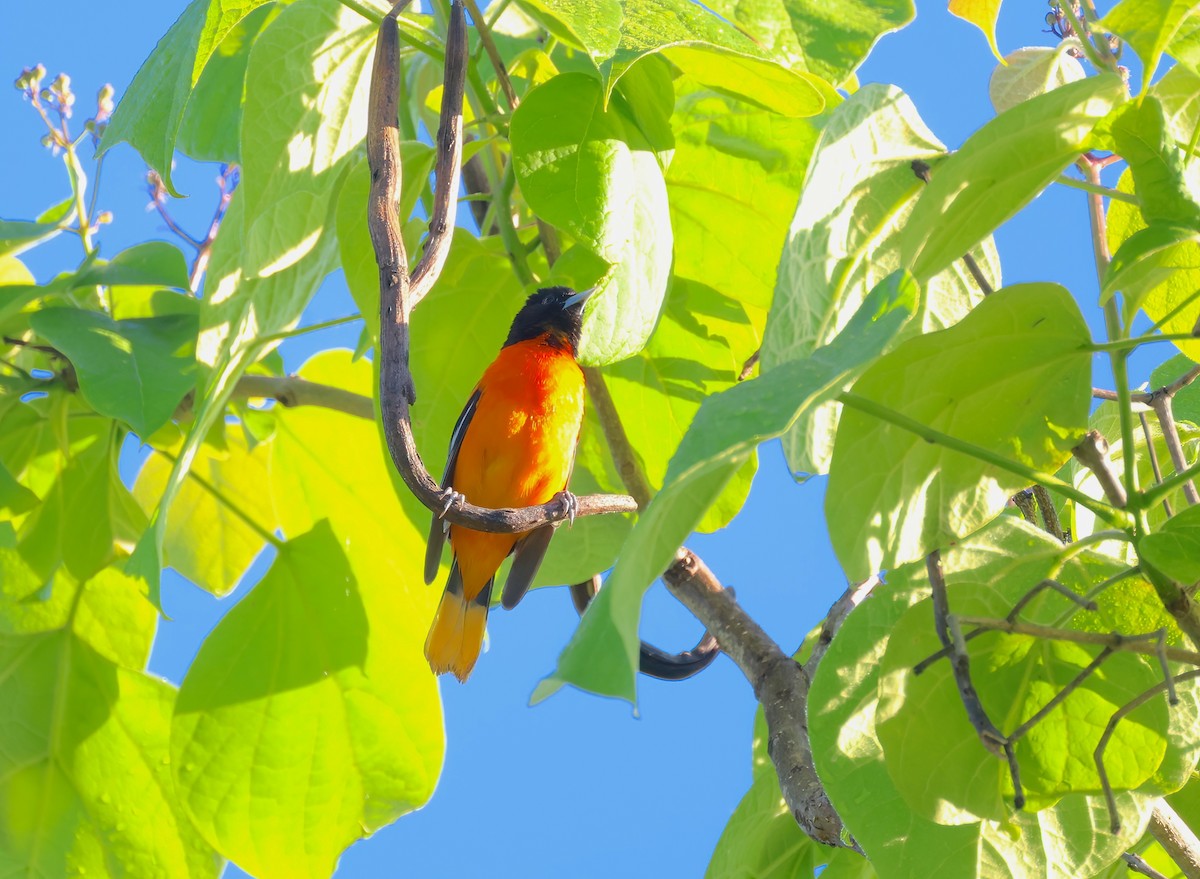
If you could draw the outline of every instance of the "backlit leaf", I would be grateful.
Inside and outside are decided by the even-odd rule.
[[[935,165],[946,149],[922,122],[910,100],[897,88],[871,84],[862,88],[831,114],[815,150],[781,258],[776,289],[762,347],[762,368],[765,373],[793,359],[801,359],[829,340],[845,325],[869,291],[900,266],[898,238],[923,187],[910,166],[915,159]],[[928,331],[953,325],[983,296],[961,261],[956,261],[923,287],[920,318],[912,324],[910,332]],[[796,477],[827,472],[841,405],[832,401],[803,416],[782,439],[788,463]],[[986,276],[999,286],[999,259],[989,237],[974,252]]]
[[[948,8],[950,13],[976,26],[984,34],[993,53],[999,61],[1003,59],[996,43],[995,28],[1002,0],[950,0]]]
[[[526,0],[522,5],[554,31],[584,49],[598,69],[603,83],[602,102],[605,106],[617,81],[640,58],[659,51],[676,66],[705,85],[731,93],[785,115],[810,116],[819,113],[825,104],[820,89],[807,79],[769,60],[769,56],[744,34],[703,7],[685,0],[610,0],[584,5],[562,0]]]
[[[715,12],[738,25],[760,45],[768,49],[774,59],[790,67],[815,74],[835,85],[841,85],[865,59],[880,37],[909,23],[914,17],[914,6],[907,0],[858,0],[829,6],[807,0],[721,0],[708,6]]]
[[[185,11],[163,37],[140,69],[124,95],[105,132],[100,147],[101,154],[123,140],[128,142],[139,152],[150,167],[158,172],[170,192],[177,196],[171,177],[173,155],[182,119],[193,90],[211,57],[227,34],[247,15],[268,0],[192,0]]]
[[[1003,63],[997,66],[993,72],[989,83],[989,95],[993,106],[999,114],[1022,102],[1038,96],[1068,83],[1083,79],[1086,74],[1080,62],[1069,52],[1078,45],[1076,40],[1065,40],[1053,47],[1042,46],[1021,48],[1007,55]]]
[[[924,189],[900,237],[901,258],[920,282],[945,269],[1036,196],[1082,152],[1095,124],[1126,97],[1120,77],[1106,73],[1068,84],[1017,105],[985,124],[934,171],[931,183]]]
[[[614,362],[633,355],[645,344],[661,309],[671,265],[672,239],[666,188],[656,154],[635,121],[624,114],[616,103],[604,109],[600,84],[585,74],[562,74],[530,92],[513,117],[511,136],[516,175],[531,208],[546,221],[565,230],[611,268],[600,268],[587,282],[600,281],[601,290],[588,304],[579,355],[582,362],[594,365]]]
[[[1086,429],[1091,372],[1090,335],[1076,304],[1065,289],[1048,283],[1012,286],[987,297],[956,327],[908,340],[880,359],[854,384],[853,392],[926,425],[1044,472],[1055,472]],[[839,426],[826,497],[826,511],[834,550],[852,582],[925,555],[931,550],[973,532],[999,513],[1025,480],[965,454],[928,442],[908,431],[863,412],[845,410]]]

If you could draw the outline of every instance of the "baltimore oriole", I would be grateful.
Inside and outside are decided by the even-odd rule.
[[[514,319],[504,346],[476,385],[453,430],[442,487],[447,509],[460,498],[490,509],[544,504],[567,489],[583,418],[585,388],[583,374],[575,358],[580,338],[584,303],[595,289],[577,293],[566,287],[552,287],[532,293]],[[528,590],[546,552],[555,526],[549,524],[521,534],[485,533],[447,524],[435,513],[427,547],[425,578],[427,585],[436,578],[445,536],[449,535],[454,558],[445,588],[425,644],[425,654],[435,674],[451,671],[464,682],[476,663],[482,644],[495,575],[507,555],[515,556],[500,599],[505,609],[514,607]],[[567,493],[569,506],[575,499]]]

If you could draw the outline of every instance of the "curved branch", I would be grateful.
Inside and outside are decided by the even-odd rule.
[[[380,24],[371,84],[367,140],[368,159],[372,177],[368,205],[368,223],[380,276],[380,401],[384,430],[390,454],[406,485],[427,508],[441,511],[444,501],[441,488],[430,475],[417,450],[408,409],[417,399],[409,366],[410,337],[409,314],[438,277],[447,255],[454,224],[462,142],[461,110],[466,53],[465,20],[460,0],[452,4],[446,55],[446,80],[438,138],[437,178],[430,230],[423,257],[410,276],[397,208],[401,177],[398,120],[398,29],[395,17],[409,0],[402,0]],[[444,516],[450,523],[485,532],[518,533],[568,518],[571,512],[564,497],[539,506],[496,510],[465,503],[452,507]],[[577,516],[638,510],[633,498],[612,495],[595,495],[578,498]]]
[[[667,681],[678,681],[687,679],[699,673],[709,666],[720,652],[720,646],[711,633],[706,630],[699,642],[690,650],[672,654],[642,640],[639,649],[639,673]],[[570,586],[570,593],[577,612],[582,615],[600,589],[601,577],[595,574],[590,580]]]

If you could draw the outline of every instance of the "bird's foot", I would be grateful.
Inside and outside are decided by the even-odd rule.
[[[443,503],[441,510],[437,515],[437,519],[443,519],[452,508],[460,506],[466,502],[465,495],[449,486],[440,492],[438,497]]]
[[[561,502],[564,506],[566,510],[569,526],[573,527],[574,522],[579,510],[579,502],[577,497],[568,490],[564,490],[555,495],[555,499]]]

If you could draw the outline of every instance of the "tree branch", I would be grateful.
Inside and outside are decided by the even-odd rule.
[[[1095,475],[1106,497],[1115,507],[1124,508],[1129,500],[1124,486],[1116,474],[1108,455],[1109,447],[1107,441],[1099,431],[1091,430],[1084,439],[1072,449],[1072,454]]]
[[[1173,413],[1172,394],[1164,392],[1155,392],[1151,398],[1150,404],[1157,416],[1170,457],[1176,473],[1182,473],[1188,466],[1182,447]],[[1194,483],[1189,479],[1183,482],[1183,493],[1189,505],[1200,503],[1200,497]]]
[[[694,676],[708,667],[720,652],[720,647],[711,633],[705,631],[698,643],[692,649],[678,653],[669,653],[641,639],[639,649],[639,673],[667,681],[681,681]],[[601,576],[597,574],[587,581],[571,585],[569,589],[577,612],[582,615],[601,588]]]
[[[1160,844],[1188,879],[1200,879],[1200,842],[1196,835],[1165,800],[1160,800],[1154,807],[1149,828],[1150,833]]]
[[[705,624],[726,653],[742,670],[763,708],[769,731],[768,752],[774,764],[783,796],[799,826],[816,841],[832,846],[848,847],[842,838],[843,826],[815,771],[808,731],[806,705],[810,682],[809,674],[780,648],[743,609],[697,556],[683,547],[662,577],[669,590]]]
[[[391,456],[406,485],[427,508],[440,511],[445,502],[441,488],[430,475],[417,450],[408,408],[416,399],[409,363],[411,311],[437,279],[447,255],[454,224],[462,142],[461,112],[466,51],[465,19],[460,1],[452,4],[447,40],[446,71],[436,169],[435,201],[424,254],[410,277],[397,209],[401,178],[398,121],[398,29],[395,17],[409,1],[402,0],[380,24],[371,84],[367,141],[367,151],[372,180],[368,204],[368,224],[379,269],[381,321],[379,346],[380,368],[380,401],[385,435]],[[485,532],[518,533],[570,517],[569,504],[564,496],[541,506],[495,510],[464,503],[450,508],[444,516],[450,523]],[[579,497],[576,515],[637,511],[637,503],[630,497],[607,495]]]

